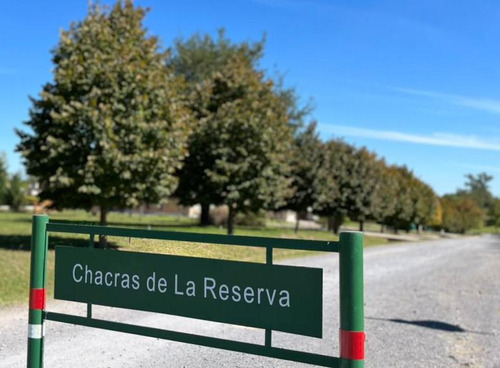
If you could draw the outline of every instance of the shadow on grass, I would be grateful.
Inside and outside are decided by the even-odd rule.
[[[366,317],[366,319],[371,320],[390,322],[402,324],[407,324],[415,326],[427,328],[437,330],[448,332],[457,333],[471,333],[485,335],[494,335],[493,333],[476,331],[467,330],[458,325],[456,325],[440,321],[432,320],[415,320],[393,319],[386,319],[382,318]]]
[[[0,235],[0,249],[23,251],[30,251],[31,236],[27,235]],[[61,245],[81,247],[88,247],[89,243],[88,239],[65,237],[59,237],[55,235],[49,235],[49,249],[53,249],[57,245]],[[108,242],[107,247],[113,249],[119,248],[116,244],[112,242]]]

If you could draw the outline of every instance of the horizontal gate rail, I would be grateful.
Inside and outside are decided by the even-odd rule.
[[[50,222],[47,225],[47,231],[52,232],[80,234],[89,234],[109,236],[155,239],[213,244],[262,247],[313,251],[334,252],[339,252],[339,242],[329,241],[320,241],[296,239],[273,238],[211,234],[192,233],[169,231],[147,230],[124,228],[108,227],[89,225],[80,225],[64,223]]]
[[[109,330],[163,339],[232,351],[257,355],[304,363],[313,364],[320,366],[334,368],[340,367],[340,359],[335,357],[280,348],[223,339],[155,328],[128,324],[110,321],[63,314],[51,312],[46,312],[45,317],[48,320]]]

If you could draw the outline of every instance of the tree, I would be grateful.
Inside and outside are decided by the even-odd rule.
[[[5,201],[5,196],[7,192],[8,186],[8,181],[7,162],[5,153],[0,154],[0,204],[4,203]]]
[[[325,162],[320,171],[320,176],[327,179],[323,179],[320,191],[327,191],[319,195],[319,199],[316,205],[318,212],[329,217],[329,228],[336,234],[344,220],[345,216],[349,215],[352,219],[359,221],[361,232],[365,220],[374,215],[374,207],[381,180],[381,167],[375,154],[370,152],[364,147],[359,149],[341,140],[331,140],[325,144],[326,156]]]
[[[394,167],[387,166],[384,160],[378,161],[380,174],[380,182],[374,194],[374,199],[372,203],[372,216],[381,226],[381,232],[384,232],[385,226],[389,224],[390,220],[395,214],[397,206],[397,196],[399,183],[396,175],[394,175]]]
[[[442,197],[443,219],[442,227],[451,232],[456,232],[464,234],[467,231],[473,228],[478,227],[481,225],[483,213],[471,196],[463,193],[458,193],[456,194],[446,195]]]
[[[410,220],[412,224],[416,225],[419,233],[423,227],[428,225],[433,221],[438,210],[439,200],[431,187],[414,176],[409,179],[409,185],[408,189],[411,202],[411,211]]]
[[[257,67],[258,62],[262,57],[265,44],[265,37],[260,41],[252,43],[246,42],[238,43],[234,43],[226,37],[225,30],[222,28],[218,30],[217,39],[213,39],[209,34],[202,35],[198,32],[188,39],[178,38],[174,41],[174,45],[172,57],[167,61],[167,65],[171,68],[175,74],[184,78],[187,83],[187,88],[191,90],[196,89],[197,85],[212,77],[213,73],[219,71],[237,56],[244,59],[253,67]]]
[[[184,161],[183,167],[178,171],[179,183],[176,195],[183,205],[201,204],[200,225],[206,225],[210,223],[209,210],[211,204],[229,204],[228,232],[232,233],[233,221],[236,211],[255,211],[259,205],[270,208],[283,204],[283,197],[289,195],[285,188],[290,179],[282,176],[289,173],[289,165],[282,157],[282,147],[290,148],[292,133],[308,110],[298,108],[297,99],[293,89],[285,89],[281,79],[276,83],[264,77],[264,73],[258,70],[258,61],[262,58],[265,39],[254,43],[245,42],[237,44],[226,38],[224,30],[220,30],[217,39],[197,34],[186,41],[182,39],[176,40],[172,59],[167,63],[178,75],[183,77],[188,85],[188,104],[197,122],[195,129],[189,139],[189,155]],[[239,186],[250,186],[252,190],[235,189],[232,182]],[[274,188],[272,196],[265,187]],[[268,139],[275,133],[274,143]],[[247,105],[245,112],[240,109]],[[266,171],[257,171],[267,167]],[[256,166],[246,168],[250,164]],[[237,197],[242,200],[233,201]]]
[[[393,227],[394,231],[397,233],[399,229],[409,229],[414,217],[414,205],[410,188],[412,185],[413,173],[405,166],[390,166],[386,174],[389,175],[391,195],[393,199],[393,202],[389,211],[383,215],[383,224]]]
[[[281,99],[274,93],[272,81],[264,79],[263,73],[254,70],[245,58],[235,58],[218,72],[214,73],[210,79],[203,82],[197,90],[193,103],[200,108],[200,124],[190,138],[190,155],[185,162],[188,168],[181,177],[181,186],[185,179],[200,183],[201,193],[193,190],[193,199],[204,195],[208,203],[228,205],[228,233],[233,234],[234,218],[237,212],[256,211],[261,208],[272,208],[284,205],[284,200],[289,194],[289,170],[288,155],[291,149],[292,139],[292,130],[288,122],[286,107]],[[202,166],[197,166],[197,161],[202,161]]]
[[[320,185],[318,199],[316,206],[316,211],[320,214],[327,216],[329,220],[328,228],[337,234],[348,212],[349,201],[351,201],[353,185],[352,185],[350,172],[354,164],[355,148],[342,140],[331,140],[325,143],[325,160],[319,172],[319,181]]]
[[[298,232],[300,216],[307,213],[308,209],[312,209],[316,207],[316,202],[318,198],[318,191],[321,184],[317,181],[320,179],[319,172],[324,163],[325,157],[324,146],[320,139],[316,130],[316,122],[311,122],[305,129],[298,132],[294,140],[293,150],[290,156],[291,174],[293,193],[292,197],[288,199],[285,208],[296,211],[297,215],[295,232]]]
[[[25,191],[25,184],[22,179],[21,175],[18,173],[13,175],[10,179],[7,191],[5,196],[5,200],[6,204],[10,206],[11,210],[15,211],[17,212],[23,204],[26,196]]]
[[[253,43],[243,42],[238,44],[232,43],[225,35],[224,29],[219,29],[217,40],[208,35],[202,35],[198,33],[186,40],[179,38],[174,41],[173,54],[167,64],[177,76],[182,77],[186,82],[186,99],[196,121],[195,129],[188,142],[189,155],[177,173],[179,180],[179,184],[175,194],[181,204],[186,205],[201,204],[200,225],[205,226],[210,224],[210,205],[214,203],[213,197],[216,190],[207,176],[207,170],[213,167],[212,156],[207,155],[207,146],[200,146],[199,133],[196,129],[201,129],[201,123],[206,117],[206,111],[205,101],[199,97],[200,89],[209,84],[213,81],[214,74],[219,72],[229,64],[235,57],[248,64],[248,67],[256,67],[258,60],[263,56],[264,40]],[[211,112],[215,111],[218,105],[222,105],[228,101],[224,100],[216,101],[212,100]]]
[[[359,231],[364,231],[364,221],[374,215],[374,206],[376,202],[375,197],[381,184],[381,168],[378,163],[378,159],[375,153],[370,152],[363,147],[354,151],[353,164],[350,169],[350,182],[351,188],[347,203],[347,212],[351,219],[359,221]]]
[[[467,180],[465,184],[466,188],[466,191],[475,202],[483,211],[487,211],[492,205],[494,197],[493,196],[489,189],[489,183],[493,178],[493,177],[484,172],[474,176],[473,174],[469,174],[465,175]]]
[[[185,155],[189,124],[189,115],[182,101],[182,84],[165,66],[167,53],[160,50],[158,39],[148,35],[142,23],[147,10],[133,5],[131,0],[117,2],[110,10],[92,4],[84,21],[72,24],[69,30],[62,32],[59,43],[53,51],[54,81],[46,84],[38,99],[33,98],[28,125],[34,133],[16,131],[21,140],[16,149],[23,155],[28,174],[35,176],[41,185],[40,199],[52,199],[57,207],[86,208],[100,206],[100,224],[105,225],[107,212],[113,208],[133,207],[141,203],[156,203],[172,193],[177,183],[174,173],[180,166]]]

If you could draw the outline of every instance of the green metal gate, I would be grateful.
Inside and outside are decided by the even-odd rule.
[[[34,215],[32,227],[30,291],[27,368],[43,368],[44,334],[44,321],[49,320],[170,340],[328,367],[353,368],[364,368],[365,337],[364,328],[363,281],[363,234],[358,232],[343,232],[338,242],[189,233],[145,230],[72,224],[64,222],[50,222],[47,215]],[[299,287],[292,292],[306,299],[311,295],[309,302],[292,303],[298,314],[318,312],[320,317],[310,325],[297,322],[296,315],[284,313],[283,321],[276,317],[277,305],[264,310],[259,297],[268,293],[268,303],[274,305],[275,295],[262,288],[251,289],[249,285],[244,291],[233,286],[232,300],[256,304],[258,290],[258,308],[253,312],[254,307],[234,303],[227,308],[234,308],[229,317],[220,316],[214,308],[209,308],[214,299],[230,300],[230,288],[221,286],[218,294],[214,292],[216,280],[205,276],[205,300],[198,298],[201,308],[158,310],[152,297],[151,305],[142,304],[132,298],[117,305],[127,308],[154,311],[261,328],[265,329],[265,343],[261,345],[104,320],[92,318],[92,303],[113,306],[104,296],[92,296],[90,285],[76,285],[81,295],[77,297],[65,291],[68,272],[66,260],[98,258],[99,254],[110,258],[118,254],[126,265],[127,257],[135,263],[167,262],[174,267],[176,262],[197,262],[196,267],[211,267],[213,262],[220,262],[217,267],[222,266],[231,269],[241,267],[253,274],[264,274],[259,278],[263,283],[266,275],[284,283],[288,277],[300,278],[302,283],[310,283],[311,287]],[[340,357],[329,356],[280,348],[272,346],[272,330],[278,330],[321,338],[322,302],[318,305],[312,299],[322,298],[322,290],[318,291],[318,284],[322,289],[322,273],[318,274],[317,269],[312,269],[273,265],[273,250],[278,248],[339,253],[340,309]],[[266,248],[266,265],[210,260],[195,258],[119,252],[100,253],[93,249],[95,236],[111,236],[180,241],[213,244],[261,247]],[[70,250],[63,247],[56,249],[56,298],[78,301],[87,303],[87,316],[83,317],[46,311],[46,290],[48,233],[61,233],[84,234],[89,237],[89,250]],[[82,284],[85,273],[83,263],[74,263],[72,270],[73,281]],[[283,310],[290,309],[290,294],[285,290],[279,302]],[[124,283],[131,291],[139,292],[139,275],[134,275],[136,284]],[[167,290],[167,281],[158,281],[158,289],[163,292]],[[242,307],[251,312],[247,317],[237,316]],[[175,293],[183,294],[177,290],[177,275],[175,275]],[[135,272],[141,272],[140,267],[134,266]],[[245,278],[246,286],[252,282]],[[112,276],[107,281],[112,282]],[[312,324],[319,325],[319,329]]]

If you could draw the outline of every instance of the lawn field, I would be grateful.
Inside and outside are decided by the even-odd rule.
[[[22,213],[0,213],[0,308],[28,302],[29,278],[31,221],[33,215]],[[108,237],[110,246],[123,250],[169,254],[199,257],[256,262],[265,262],[265,249],[263,248],[192,243],[143,239],[134,239],[114,237]],[[199,227],[194,220],[184,218],[164,216],[134,215],[118,213],[111,213],[108,218],[109,226],[116,226],[160,230],[219,234],[226,234],[226,229],[218,227]],[[297,234],[290,228],[280,226],[276,221],[268,226],[259,228],[237,227],[234,235],[241,235],[284,238],[293,238],[336,241],[338,237],[331,233],[319,230],[300,230]],[[54,270],[54,245],[65,245],[86,246],[88,237],[79,235],[51,233],[49,241],[48,272],[48,295],[52,297]],[[79,223],[98,223],[98,217],[83,211],[64,211],[50,213],[50,219],[72,221]],[[313,252],[276,249],[274,253],[275,259],[305,256]],[[365,237],[365,246],[387,243],[386,239]]]

